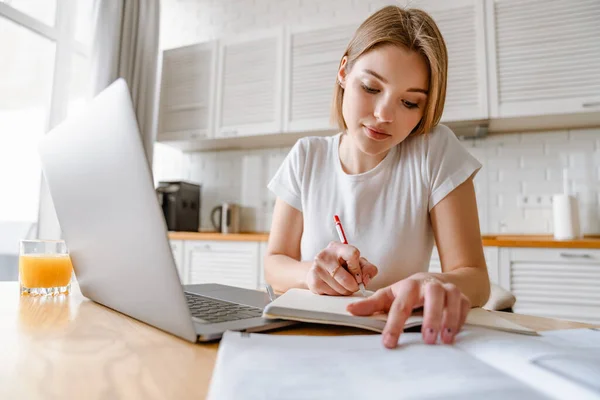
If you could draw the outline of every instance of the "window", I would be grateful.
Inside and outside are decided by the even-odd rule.
[[[48,196],[40,196],[42,181],[41,170],[37,152],[37,143],[40,137],[60,122],[69,114],[78,110],[89,96],[89,60],[91,40],[92,0],[65,1],[59,0],[0,0],[0,94],[0,184],[2,196],[0,196],[0,281],[17,279],[16,272],[19,240],[26,237],[37,237],[39,225],[43,223],[39,209],[53,209],[43,204],[50,201]]]

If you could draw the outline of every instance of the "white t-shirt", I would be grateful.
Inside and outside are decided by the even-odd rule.
[[[350,175],[343,171],[338,153],[341,133],[331,137],[304,137],[296,143],[267,187],[278,197],[303,213],[304,226],[301,242],[301,261],[310,261],[332,241],[338,241],[333,215],[339,215],[349,244],[357,247],[363,256],[379,269],[379,274],[368,284],[368,289],[373,290],[389,285],[418,272],[424,272],[428,270],[434,239],[429,212],[437,203],[481,168],[481,164],[465,149],[450,129],[443,125],[438,125],[428,134],[408,138],[390,150],[384,159],[373,169],[365,173]]]

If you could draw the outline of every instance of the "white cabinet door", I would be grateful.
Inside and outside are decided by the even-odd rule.
[[[600,323],[600,250],[573,249],[502,248],[501,254],[500,277],[504,286],[516,296],[517,301],[513,308],[515,312],[519,313],[594,323]]]
[[[335,128],[330,121],[331,103],[336,81],[337,71],[344,52],[358,24],[353,24],[319,29],[293,28],[286,33],[285,58],[285,70],[284,131],[291,132],[325,130]]]
[[[498,258],[498,247],[484,247],[484,254],[488,270],[488,274],[491,282],[499,285],[498,268],[499,263]],[[429,272],[442,273],[440,258],[436,247],[434,246],[430,263]]]
[[[259,272],[258,277],[258,289],[264,289],[266,288],[266,284],[264,272],[264,258],[266,253],[267,247],[268,242],[259,242],[259,255],[258,268]]]
[[[484,119],[488,118],[488,96],[486,46],[485,33],[485,14],[483,2],[478,0],[455,0],[451,1],[425,0],[414,4],[430,13],[438,26],[445,40],[448,52],[448,77],[446,99],[443,115],[441,121],[447,122]]]
[[[225,137],[275,133],[281,132],[282,110],[283,28],[219,40],[219,55],[218,74],[216,136]]]
[[[490,72],[494,72],[490,81],[495,100],[491,102],[493,116],[507,117],[600,111],[600,2],[596,0],[546,1],[498,0],[487,0],[487,17]]]
[[[171,240],[170,243],[175,263],[177,267],[178,273],[182,284],[186,284],[185,278],[186,276],[184,260],[184,250],[183,241],[179,240]]]
[[[199,44],[164,51],[162,55],[162,62],[159,119],[157,137],[158,141],[205,139],[211,136],[212,127],[216,66],[216,42],[207,42]]]
[[[184,246],[188,280],[188,284],[211,283],[216,283],[253,289],[257,289],[258,273],[259,246],[257,242],[202,241],[185,241]]]

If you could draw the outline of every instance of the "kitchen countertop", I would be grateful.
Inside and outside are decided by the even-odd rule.
[[[568,240],[556,240],[550,235],[482,235],[483,245],[493,247],[524,247],[547,248],[570,248],[593,249],[600,249],[600,236],[591,236],[580,239]],[[250,232],[234,234],[223,234],[215,232],[169,232],[169,238],[172,240],[211,240],[234,241],[268,241],[269,232]]]

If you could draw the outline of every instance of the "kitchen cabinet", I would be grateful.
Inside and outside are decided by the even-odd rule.
[[[284,109],[284,131],[289,132],[298,132],[334,129],[330,121],[331,104],[339,65],[345,50],[358,24],[352,24],[318,29],[310,28],[291,28],[286,32],[284,86],[285,90]]]
[[[184,284],[217,283],[245,288],[256,289],[259,281],[259,242],[198,241],[184,241],[185,280]]]
[[[600,254],[600,250],[590,249],[544,249],[522,248],[500,248],[500,264],[499,273],[500,285],[514,294],[517,300],[513,310],[518,313],[565,319],[600,324]]]
[[[519,117],[523,116],[596,112],[600,111],[600,16],[600,2],[594,0],[550,1],[487,0],[488,61],[490,66],[491,117]]]
[[[157,135],[157,141],[206,139],[212,136],[213,125],[216,65],[216,42],[213,41],[164,51],[162,55],[162,66],[160,92],[159,117]]]
[[[216,127],[215,136],[221,138],[249,135],[278,133],[282,131],[282,100],[283,52],[283,28],[236,36],[219,40],[217,89],[216,104]]]
[[[180,240],[170,240],[170,244],[173,255],[174,261],[177,267],[178,273],[182,284],[185,284],[184,278],[186,275],[184,260],[184,241]]]
[[[418,7],[424,9],[432,16],[439,28],[445,40],[448,52],[448,75],[446,101],[441,122],[446,123],[450,122],[487,119],[489,115],[488,97],[485,21],[486,16],[483,2],[478,0],[454,0],[450,2],[438,0],[425,0],[418,3]]]
[[[258,277],[258,289],[262,290],[266,288],[266,283],[264,271],[264,258],[266,254],[268,242],[260,242],[259,245],[259,259],[258,264],[259,262],[258,268],[259,272]]]

